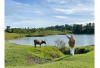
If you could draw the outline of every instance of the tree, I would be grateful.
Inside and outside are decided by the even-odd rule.
[[[11,26],[6,26],[6,32],[11,32],[10,27]]]
[[[75,34],[93,34],[94,32],[94,23],[87,23],[87,24],[83,26],[82,24],[78,24],[70,25],[66,24],[64,25],[60,25],[52,26],[44,28],[34,28],[30,29],[29,27],[27,28],[22,29],[24,28],[10,28],[10,26],[7,26],[5,31],[11,33],[23,33],[21,34],[25,33],[23,34],[28,34],[36,32],[36,31],[40,33],[43,31],[53,30],[54,31],[63,31],[61,32],[67,31],[65,30],[71,31]]]
[[[84,33],[83,32],[82,27],[82,23],[81,25],[77,24],[74,24],[73,27],[73,33],[80,34]]]

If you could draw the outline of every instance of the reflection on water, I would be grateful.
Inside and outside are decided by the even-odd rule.
[[[46,45],[54,45],[52,46],[56,45],[55,42],[58,38],[59,39],[63,40],[66,44],[67,47],[68,45],[68,40],[66,36],[64,35],[51,35],[51,36],[37,37],[27,37],[14,40],[8,40],[5,42],[9,42],[23,45],[34,45],[34,39],[41,39],[45,40],[47,44]],[[94,35],[90,35],[84,34],[86,35],[74,35],[76,44],[74,45],[77,46],[83,46],[90,45],[94,44]],[[44,45],[46,44],[42,44]]]

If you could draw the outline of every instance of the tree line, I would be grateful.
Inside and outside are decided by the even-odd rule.
[[[5,31],[9,33],[15,33],[28,34],[40,31],[52,30],[57,31],[62,31],[63,32],[67,30],[70,31],[72,31],[72,33],[77,34],[94,34],[94,28],[95,30],[94,25],[94,23],[87,23],[86,25],[78,24],[68,25],[70,24],[60,25],[52,26],[44,28],[31,28],[31,30],[28,26],[28,28],[11,28],[10,26],[6,26],[6,27]]]

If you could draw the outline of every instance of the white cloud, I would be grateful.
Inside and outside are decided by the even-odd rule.
[[[69,17],[63,16],[54,16],[54,17],[62,19],[67,19]]]
[[[85,21],[81,22],[75,22],[75,24],[81,24],[86,25],[88,23],[94,23],[94,21]]]
[[[42,15],[45,14],[41,11],[32,11],[38,15]]]
[[[13,28],[21,28],[19,27],[10,27]]]
[[[93,8],[85,7],[75,7],[67,9],[55,8],[54,11],[66,14],[70,14],[77,13],[78,14],[80,12],[88,12],[93,13],[94,8],[93,10]]]
[[[32,7],[28,4],[25,4],[17,2],[11,0],[7,0],[5,3],[5,11],[7,15],[11,15],[15,14],[19,15],[20,12],[20,14],[24,13],[28,13],[33,12],[33,11]]]
[[[62,4],[66,4],[68,2],[63,0],[62,0],[58,3]]]
[[[85,13],[83,14],[88,13],[90,13],[88,14],[93,13],[94,7],[93,8],[94,3],[93,5],[90,1],[90,3],[86,1],[86,2],[78,0],[72,0],[72,2],[69,0],[59,0],[60,4],[61,3],[65,2],[67,4],[61,4],[63,5],[58,4],[58,3],[54,5],[51,5],[51,6],[55,12],[59,13],[68,14],[75,14],[73,13],[78,14],[83,13],[81,14]],[[54,1],[55,1],[56,0],[54,0]]]
[[[39,6],[35,5],[28,4],[24,3],[17,2],[12,0],[8,0],[5,4],[5,10],[7,15],[13,15],[17,14],[15,15],[23,14],[28,15],[26,14],[32,15],[36,14],[39,15],[43,15],[43,13],[40,8]]]
[[[67,0],[46,0],[50,3],[60,4],[64,4],[68,3]]]
[[[60,12],[67,14],[75,13],[73,12],[77,9],[55,9],[55,11]]]

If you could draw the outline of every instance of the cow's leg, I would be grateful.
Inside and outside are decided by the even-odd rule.
[[[40,43],[40,47],[41,49],[41,45]]]
[[[36,49],[36,44],[34,45],[35,47]]]
[[[36,49],[36,41],[34,39],[34,46]]]

